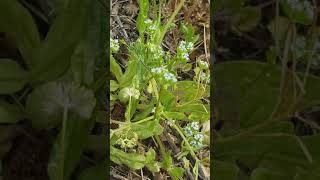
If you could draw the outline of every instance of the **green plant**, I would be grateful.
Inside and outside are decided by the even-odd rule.
[[[216,96],[219,109],[219,116],[215,123],[215,128],[223,122],[225,128],[217,130],[214,134],[212,171],[216,179],[249,179],[253,180],[278,179],[286,180],[319,179],[319,133],[306,136],[298,136],[293,124],[290,119],[297,116],[300,112],[319,104],[320,100],[319,93],[319,86],[320,78],[309,73],[312,60],[317,56],[317,47],[315,25],[315,7],[312,7],[309,1],[275,1],[276,14],[268,27],[274,39],[274,44],[267,53],[266,62],[260,62],[249,60],[233,61],[217,64],[214,70],[216,85]],[[298,28],[307,29],[309,33],[303,39],[298,32]],[[280,17],[281,9],[283,13]]]
[[[36,131],[45,130],[55,137],[48,164],[48,173],[51,180],[66,180],[70,178],[83,156],[84,150],[92,150],[93,146],[87,143],[88,138],[101,139],[100,143],[106,144],[106,140],[103,136],[91,135],[92,125],[103,121],[105,116],[101,116],[104,112],[104,104],[101,100],[100,92],[106,88],[106,80],[105,65],[101,64],[100,60],[105,49],[103,40],[106,33],[103,29],[104,13],[100,3],[96,1],[81,0],[57,1],[56,9],[57,15],[45,37],[40,36],[36,22],[27,9],[22,6],[17,0],[1,0],[0,5],[0,31],[9,35],[14,41],[23,59],[0,59],[0,92],[1,96],[0,116],[3,117],[1,123],[13,124],[26,119]],[[102,179],[106,176],[100,168],[100,177],[94,174],[95,179]],[[93,168],[87,170],[81,176],[90,177],[89,173]],[[59,130],[57,136],[53,133],[55,129]]]
[[[111,123],[118,126],[110,130],[110,157],[113,162],[117,164],[123,164],[135,170],[147,167],[150,172],[158,172],[161,168],[166,171],[173,179],[183,179],[185,169],[190,170],[193,161],[194,162],[192,170],[195,178],[198,179],[199,166],[208,161],[204,159],[200,160],[196,153],[200,151],[203,147],[209,147],[203,142],[210,132],[200,131],[200,126],[209,121],[209,84],[210,80],[209,73],[209,66],[207,62],[199,61],[193,65],[189,59],[189,55],[193,49],[198,37],[194,33],[193,26],[181,24],[180,29],[184,35],[185,41],[181,41],[174,54],[164,51],[161,45],[166,32],[171,28],[175,27],[173,20],[185,2],[181,0],[167,22],[162,26],[161,13],[162,1],[153,5],[157,10],[153,20],[148,18],[149,6],[149,0],[138,0],[140,8],[136,24],[139,34],[139,38],[134,42],[128,45],[124,44],[129,51],[129,57],[124,71],[116,60],[113,55],[118,51],[120,46],[118,40],[111,39],[110,69],[115,78],[110,82],[111,100],[111,109],[113,109],[115,104],[122,103],[125,107],[124,119],[111,119]],[[165,147],[166,146],[160,137],[168,130],[173,130],[182,141],[180,146],[181,150],[177,159],[184,162],[184,168],[175,165],[174,159],[171,154]],[[144,146],[142,141],[154,139],[156,144],[156,148]],[[179,77],[182,74],[193,70],[195,76],[186,79]],[[185,122],[193,122],[183,130]],[[161,163],[157,161],[159,153],[162,159]],[[188,161],[187,154],[191,155],[192,159]],[[192,130],[187,128],[192,126],[197,127]]]

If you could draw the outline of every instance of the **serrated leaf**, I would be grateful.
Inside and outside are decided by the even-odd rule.
[[[134,170],[143,168],[145,165],[145,160],[146,160],[145,156],[138,153],[126,153],[113,147],[110,147],[110,160],[117,164],[122,164],[126,165],[132,169],[134,169]]]
[[[152,172],[159,172],[160,168],[158,164],[155,159],[156,157],[156,151],[155,153],[154,149],[151,148],[146,154],[146,159],[145,163],[147,168]]]
[[[12,60],[8,59],[0,59],[0,94],[9,94],[14,93],[17,91],[21,90],[27,82],[28,80],[28,74],[19,64]]]
[[[96,101],[94,95],[92,91],[78,85],[74,83],[62,82],[50,82],[38,87],[28,96],[26,105],[26,109],[29,115],[32,124],[35,128],[44,129],[50,128],[55,126],[61,122],[63,111],[66,106],[69,112],[77,115],[83,119],[89,119],[95,106]]]
[[[139,32],[140,37],[142,37],[144,33],[146,27],[145,23],[145,19],[146,21],[148,17],[149,5],[149,0],[138,0],[139,6],[139,12],[136,23],[137,28]]]

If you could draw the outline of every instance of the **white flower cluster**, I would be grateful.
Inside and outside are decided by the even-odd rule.
[[[148,42],[147,46],[151,53],[152,53],[153,57],[153,58],[158,59],[162,58],[165,54],[165,53],[162,48],[161,46],[156,46],[155,44],[149,43]]]
[[[210,83],[210,74],[207,74],[203,72],[200,72],[200,80],[206,83]]]
[[[179,57],[186,60],[187,62],[189,59],[189,54],[192,50],[194,45],[192,42],[189,42],[181,41],[178,47],[178,55],[177,53],[178,57]]]
[[[293,44],[292,43],[291,49],[294,54],[295,52],[295,55],[297,59],[302,58],[306,53],[306,41],[305,37],[301,36],[298,36]]]
[[[119,47],[119,43],[118,39],[111,39],[110,48],[112,52],[117,52],[118,51],[120,46]]]
[[[120,145],[120,147],[124,149],[127,148],[132,148],[136,146],[138,142],[138,137],[136,133],[134,133],[132,138],[129,139],[128,137],[120,137],[116,142],[116,144]]]
[[[121,102],[127,102],[131,96],[132,97],[135,99],[138,99],[140,95],[140,94],[139,90],[136,89],[132,87],[126,87],[124,88],[120,91],[118,95]]]
[[[198,61],[198,64],[201,69],[208,69],[209,68],[209,64],[207,62],[203,61]]]
[[[199,149],[203,146],[203,142],[204,138],[203,134],[199,133],[199,123],[197,122],[193,122],[184,127],[184,131],[185,135],[191,139],[190,141],[190,145],[194,147],[195,149]]]
[[[308,0],[286,0],[287,3],[293,10],[301,12],[302,11],[304,11],[310,19],[311,18],[312,18],[314,14],[314,10],[312,5],[311,4]]]
[[[166,68],[167,67],[162,66],[162,67],[153,68],[152,67],[151,72],[164,77],[164,79],[170,82],[177,82],[177,79],[174,74],[169,72]]]

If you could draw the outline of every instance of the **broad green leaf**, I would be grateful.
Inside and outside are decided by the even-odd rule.
[[[180,112],[172,112],[167,111],[163,112],[165,116],[166,117],[173,120],[186,120],[187,118],[185,114]]]
[[[70,6],[62,11],[60,11],[51,27],[45,40],[37,50],[33,57],[33,62],[31,70],[31,77],[33,82],[41,82],[51,80],[55,80],[66,72],[70,64],[70,60],[79,42],[80,42],[84,35],[87,17],[89,12],[90,8],[88,8],[88,0],[70,0]]]
[[[289,176],[278,172],[267,170],[269,169],[261,168],[256,168],[251,175],[250,180],[291,180],[292,178],[290,174]]]
[[[184,170],[182,167],[171,167],[167,170],[169,174],[174,180],[179,180],[183,178]]]
[[[239,13],[239,17],[236,16],[234,17],[239,19],[235,20],[237,23],[237,27],[238,27],[240,31],[246,31],[244,32],[250,31],[259,24],[261,17],[261,9],[258,7],[251,6],[247,6],[243,8],[242,7]]]
[[[181,102],[187,102],[200,99],[204,97],[208,97],[209,96],[209,92],[208,88],[205,89],[204,87],[200,85],[199,88],[197,82],[193,81],[179,81],[177,84],[177,93],[179,98]]]
[[[173,94],[173,93],[166,89],[162,89],[162,91],[160,93],[161,98],[160,99],[161,102],[164,107],[165,110],[170,110],[175,107],[176,102],[176,98]]]
[[[286,35],[287,34],[290,23],[289,19],[285,18],[287,17],[279,16],[277,22],[277,19],[275,18],[270,22],[268,26],[268,30],[272,33],[274,40],[278,39],[283,43],[285,41]]]
[[[268,133],[270,134],[258,135],[254,135],[230,139],[225,141],[221,140],[215,140],[213,152],[214,156],[218,159],[224,159],[224,157],[245,158],[251,158],[253,157],[261,159],[259,161],[265,160],[269,160],[276,164],[281,163],[285,164],[285,167],[300,168],[305,168],[312,165],[308,159],[304,149],[307,149],[311,156],[314,164],[319,164],[320,160],[319,149],[320,151],[319,139],[318,135],[313,136],[309,136],[300,138],[304,145],[304,148],[303,148],[296,138],[287,134],[275,133]]]
[[[113,57],[114,56],[110,56],[110,68],[111,74],[112,72],[115,76],[118,82],[122,82],[121,81],[123,74],[121,68],[118,64]]]
[[[181,112],[190,113],[194,113],[209,114],[209,105],[205,105],[200,101],[192,101],[192,102],[179,105],[177,105],[175,110]]]
[[[146,161],[145,163],[147,168],[152,172],[159,172],[160,168],[160,167],[156,161],[155,159],[156,157],[156,152],[154,151],[155,150],[151,148],[146,154]]]
[[[149,5],[149,0],[138,0],[139,6],[139,13],[136,23],[137,28],[139,32],[140,37],[142,37],[144,33],[146,27],[145,23],[145,19],[146,21],[148,17]]]
[[[69,179],[72,173],[78,164],[80,160],[83,151],[87,143],[88,138],[92,124],[91,120],[85,119],[76,114],[72,114],[70,111],[66,120],[65,134],[61,130],[55,141],[50,154],[50,158],[48,164],[48,173],[51,180]]]
[[[38,87],[28,96],[26,105],[26,109],[33,127],[41,129],[46,129],[54,127],[60,123],[62,118],[63,111],[65,107],[68,109],[68,112],[78,115],[81,119],[90,119],[91,115],[96,102],[92,91],[78,85],[74,83],[60,82],[50,82]]]
[[[132,80],[137,74],[138,69],[139,65],[139,62],[135,60],[131,60],[133,61],[129,61],[124,74],[121,79],[120,83],[120,87],[126,87],[131,85],[132,84]]]
[[[143,168],[145,165],[146,158],[144,155],[137,153],[126,153],[120,150],[113,147],[110,147],[110,160],[117,164],[122,164],[126,165],[132,169],[134,169],[134,170]]]
[[[6,102],[2,101],[0,101],[0,123],[8,123],[13,124],[11,123],[16,123],[21,120],[24,116],[20,109],[16,105],[10,104]]]
[[[0,59],[0,94],[9,94],[14,93],[22,89],[27,82],[28,80],[28,74],[19,64],[12,60],[8,59]]]
[[[30,13],[20,4],[18,0],[0,0],[0,32],[4,32],[8,34],[13,37],[16,42],[18,47],[28,66],[33,63],[33,55],[35,48],[39,46],[40,42],[40,36],[36,25]]]
[[[211,166],[211,173],[210,173],[215,179],[220,180],[228,179],[229,180],[237,180],[238,178],[239,169],[236,165],[235,163],[230,163],[221,161],[214,159]]]
[[[295,23],[299,23],[304,25],[308,25],[312,23],[314,14],[314,10],[312,5],[309,1],[303,0],[297,0],[297,1],[293,3],[289,3],[293,1],[283,1],[281,2],[281,6],[283,10],[287,15],[291,21]]]
[[[158,121],[154,120],[150,121],[148,121],[144,123],[138,124],[132,124],[131,129],[138,135],[139,139],[145,139],[155,135],[159,135],[163,132],[163,128],[159,123]]]
[[[216,92],[217,104],[220,110],[219,117],[226,122],[229,121],[234,127],[237,126],[242,128],[249,127],[263,121],[267,120],[273,111],[278,101],[280,89],[281,71],[281,67],[273,65],[251,61],[238,61],[234,62],[222,63],[216,65],[215,69],[217,88]],[[302,110],[319,103],[320,97],[317,92],[320,90],[319,81],[320,83],[320,78],[313,76],[308,76],[305,90],[306,92],[304,96],[300,101],[296,101],[294,97],[294,92],[301,92],[298,83],[292,79],[293,75],[291,71],[288,71],[284,85],[284,96],[281,96],[281,103],[278,110],[275,114],[277,117],[281,118],[291,117],[294,112]],[[298,77],[301,79],[302,75],[297,73]]]
[[[116,81],[112,80],[110,82],[110,91],[113,92],[119,89],[119,85]]]
[[[156,101],[154,98],[147,106],[146,104],[146,107],[142,109],[138,109],[142,111],[140,114],[135,115],[134,119],[131,121],[136,121],[141,120],[149,116],[152,111],[153,111],[155,107]]]
[[[161,167],[165,169],[169,169],[172,165],[172,158],[170,153],[169,152],[165,152],[165,153],[163,157],[162,164],[161,162]]]
[[[106,163],[101,163],[95,166],[90,167],[86,169],[83,172],[82,171],[77,179],[78,180],[90,180],[88,179],[97,180],[105,180],[107,176],[107,167]]]

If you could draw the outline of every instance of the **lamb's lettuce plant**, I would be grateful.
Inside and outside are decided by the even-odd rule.
[[[181,0],[167,22],[162,25],[161,14],[162,0],[152,6],[157,8],[156,13],[151,20],[148,16],[149,8],[149,0],[138,0],[140,8],[136,26],[139,33],[139,37],[136,41],[129,44],[122,44],[129,50],[129,57],[124,69],[121,68],[120,63],[114,57],[119,48],[119,40],[111,39],[111,50],[110,59],[111,71],[115,78],[111,82],[111,110],[115,103],[122,103],[125,107],[124,119],[111,119],[111,123],[118,126],[110,130],[110,144],[111,160],[117,164],[123,164],[135,170],[147,167],[150,172],[158,172],[161,168],[167,171],[170,176],[174,179],[183,179],[185,170],[181,167],[176,166],[174,161],[184,160],[190,161],[188,168],[191,168],[196,180],[198,177],[199,166],[204,162],[196,155],[200,150],[208,146],[203,142],[205,136],[205,132],[201,132],[202,123],[209,121],[209,84],[210,80],[209,65],[206,61],[201,60],[191,61],[190,54],[194,49],[198,39],[191,25],[179,24],[181,32],[184,37],[177,46],[175,53],[171,53],[161,45],[167,31],[174,27],[173,20],[185,2]],[[171,128],[178,136],[179,147],[183,150],[183,154],[180,154],[180,159],[174,159],[172,153],[165,148],[165,144],[160,137],[164,132],[164,128]],[[156,149],[145,147],[141,141],[146,139],[150,140],[154,139]],[[193,68],[188,73],[194,75],[188,77],[183,67],[189,66]],[[193,160],[187,160],[188,154],[190,154]],[[189,132],[185,130],[189,128],[195,128]],[[161,162],[155,157],[161,157]]]

